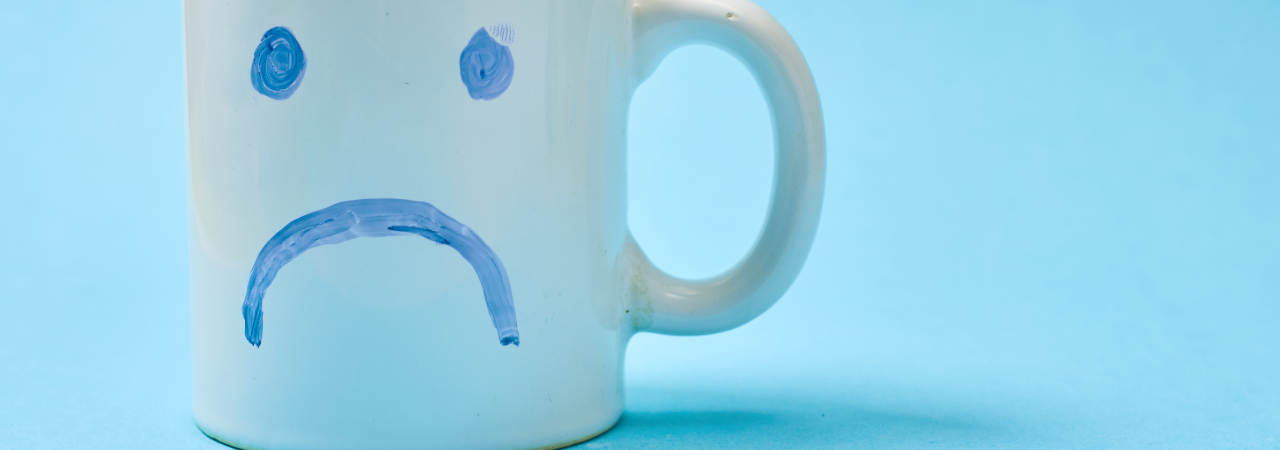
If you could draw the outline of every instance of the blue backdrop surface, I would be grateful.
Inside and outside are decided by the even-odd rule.
[[[744,327],[710,337],[680,338],[642,334],[632,340],[627,360],[627,411],[617,427],[583,448],[1280,448],[1280,168],[1280,3],[1260,1],[1006,2],[761,1],[791,32],[807,56],[822,95],[828,138],[828,185],[823,219],[810,261],[792,289],[773,309]],[[186,157],[181,8],[177,1],[114,4],[87,2],[9,2],[0,9],[0,242],[0,448],[221,448],[198,432],[190,418],[190,350],[186,232]],[[630,116],[630,221],[637,239],[661,267],[696,278],[724,271],[748,250],[764,219],[772,165],[768,112],[750,74],[732,58],[709,47],[678,50],[638,92]]]

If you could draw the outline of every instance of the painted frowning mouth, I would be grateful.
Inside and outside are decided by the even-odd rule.
[[[245,326],[245,337],[254,346],[261,346],[263,322],[262,302],[266,291],[281,268],[311,248],[338,243],[361,237],[420,236],[455,249],[475,270],[480,280],[489,314],[502,346],[520,343],[510,284],[506,270],[498,256],[469,228],[428,203],[401,199],[363,199],[342,202],[303,216],[291,222],[273,236],[258,254],[252,270],[242,310]]]

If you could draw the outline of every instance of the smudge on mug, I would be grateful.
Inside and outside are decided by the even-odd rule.
[[[363,199],[342,202],[301,217],[291,222],[273,236],[261,250],[252,269],[242,310],[245,326],[245,338],[255,346],[260,346],[263,322],[262,301],[266,290],[282,267],[309,249],[322,245],[335,244],[359,237],[377,237],[415,235],[452,247],[472,265],[479,278],[491,320],[498,334],[500,345],[520,344],[511,289],[506,270],[499,258],[471,229],[427,203],[400,199]]]
[[[485,28],[486,30],[492,37],[496,41],[505,46],[510,46],[514,41],[515,34],[514,29],[510,24],[502,23]]]
[[[462,52],[460,58],[460,69],[462,81],[466,86],[471,97],[477,100],[492,100],[504,93],[512,81],[514,70],[514,62],[509,47],[495,40],[485,28],[481,28],[473,36]],[[514,40],[514,30],[508,25],[503,24],[494,27],[501,39]]]
[[[292,96],[300,84],[306,70],[306,59],[301,47],[291,31],[284,27],[273,27],[264,34],[255,52],[251,72],[251,82],[255,90],[271,99],[284,100]]]

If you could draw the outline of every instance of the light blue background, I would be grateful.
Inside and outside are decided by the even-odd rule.
[[[1280,26],[1280,3],[1211,1],[945,2],[761,0],[793,34],[811,64],[823,101],[828,137],[828,186],[823,220],[810,261],[790,292],[760,319],[730,332],[695,339],[639,335],[627,358],[627,413],[617,427],[585,448],[1280,448]],[[200,434],[190,419],[189,307],[187,302],[185,122],[180,3],[49,2],[0,4],[0,448],[221,448]],[[772,160],[766,106],[746,69],[719,51],[696,47],[677,51],[640,90],[631,114],[631,223],[638,240],[661,266],[684,276],[706,276],[727,268],[747,251],[764,218]]]

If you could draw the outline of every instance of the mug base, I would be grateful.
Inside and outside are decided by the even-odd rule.
[[[597,437],[611,430],[621,420],[621,414],[619,417],[603,429],[594,433],[581,438],[551,445],[531,448],[528,450],[554,450],[568,447],[588,441]],[[197,421],[196,426],[204,435],[226,446],[241,450],[271,450],[266,448],[254,447],[238,443],[211,433],[203,428]]]

